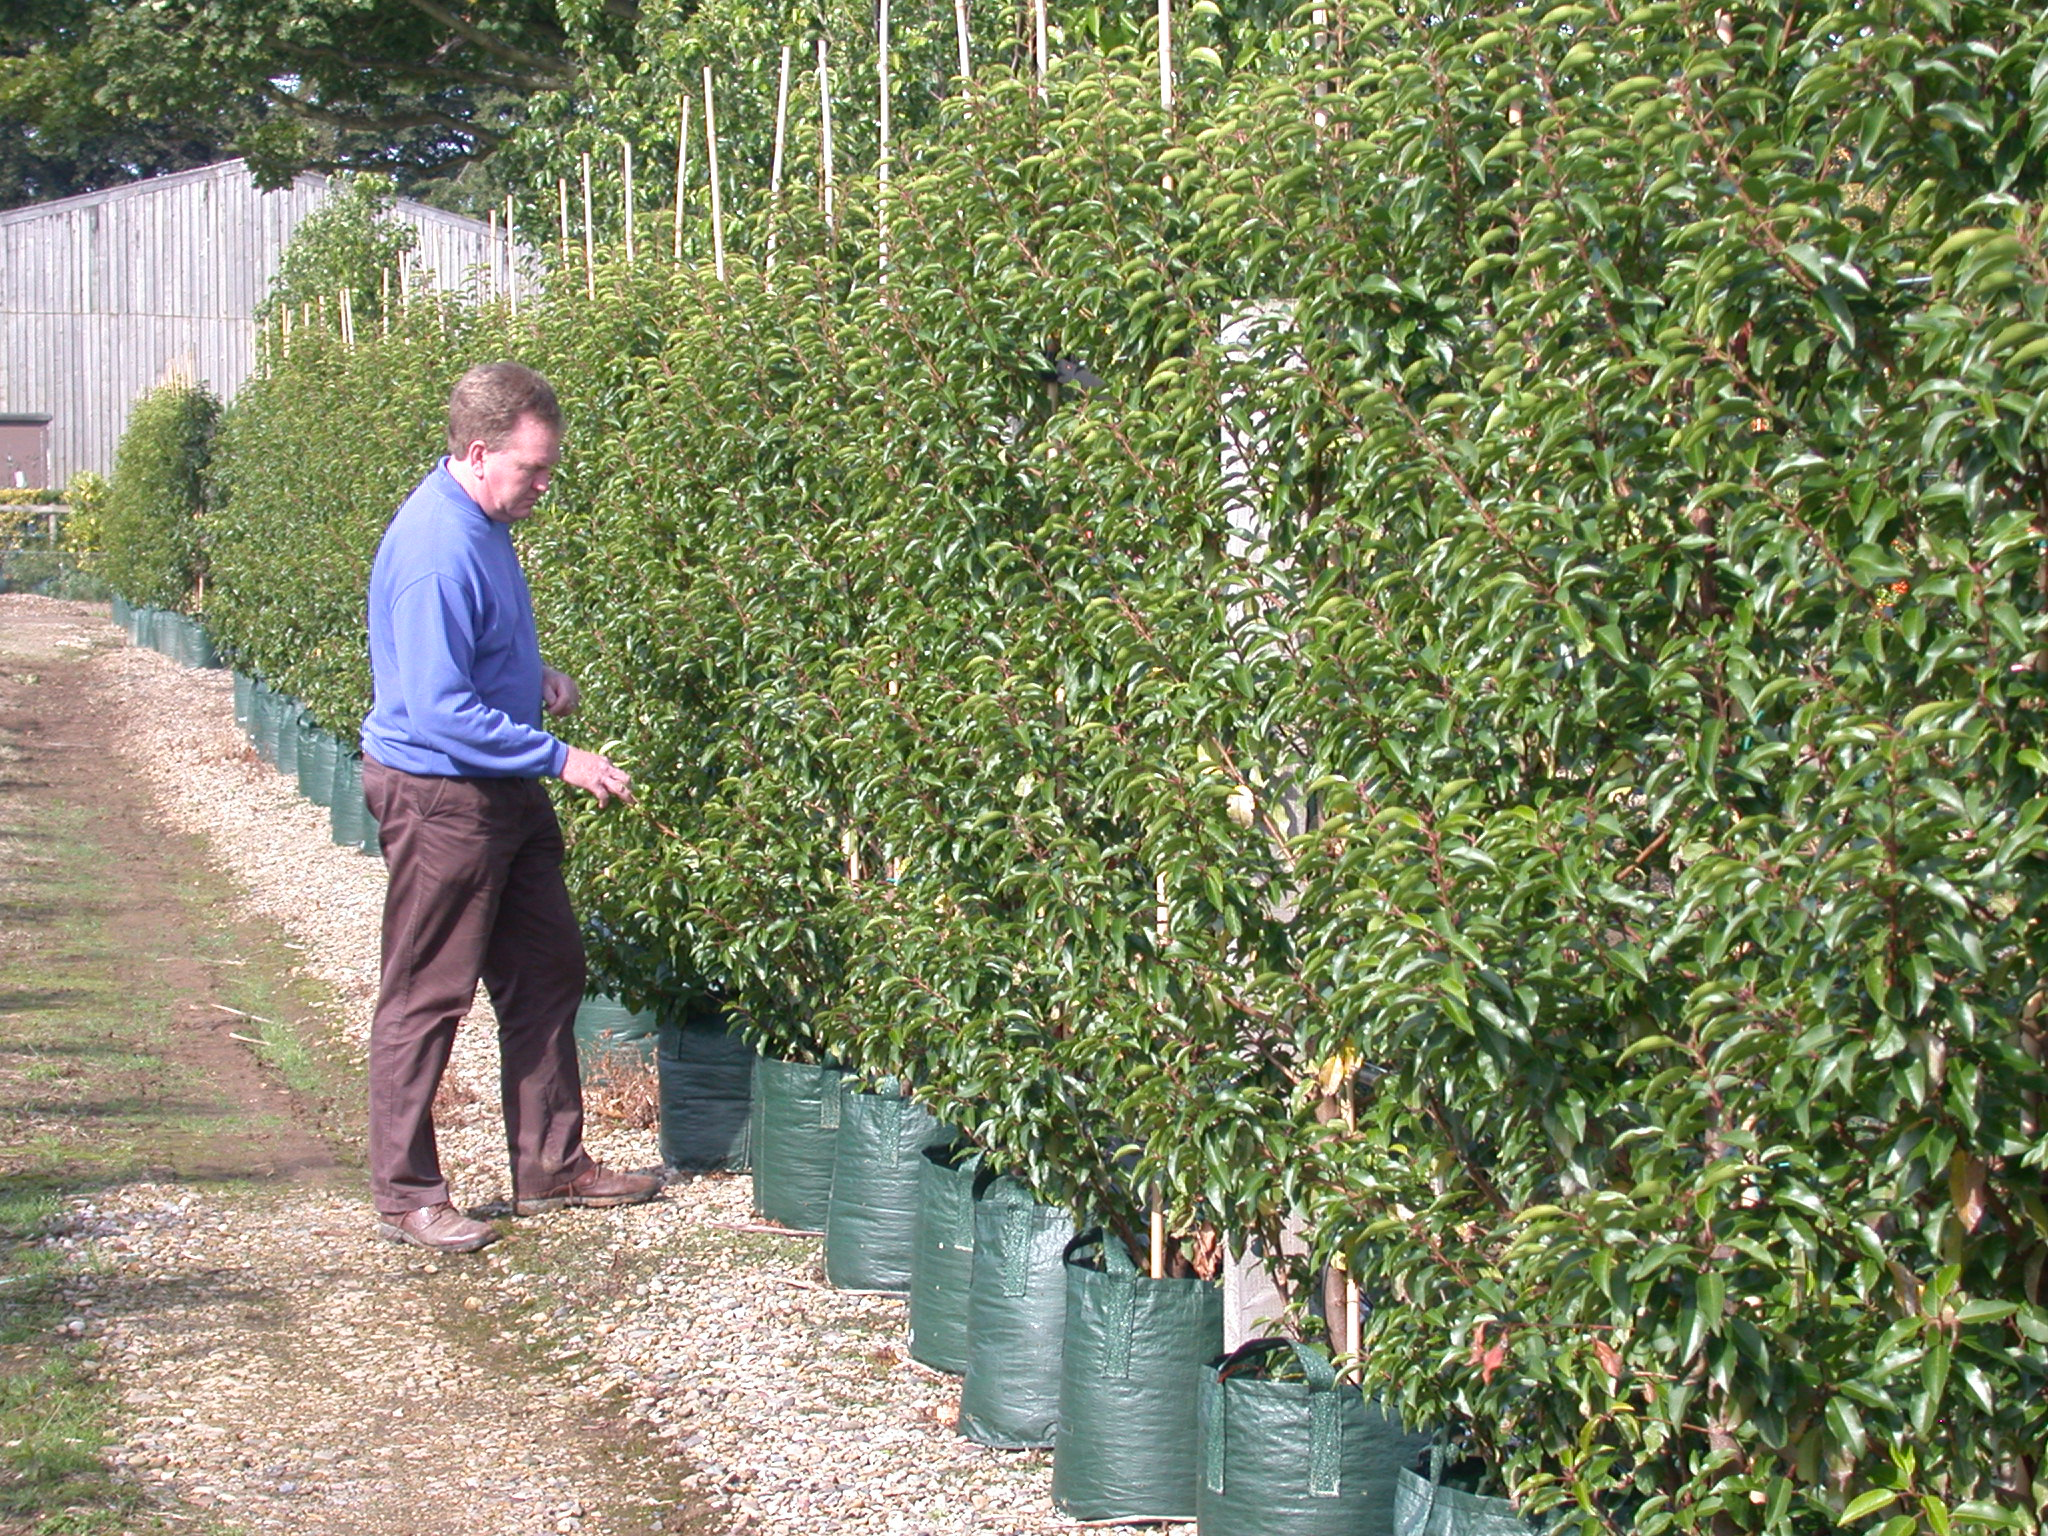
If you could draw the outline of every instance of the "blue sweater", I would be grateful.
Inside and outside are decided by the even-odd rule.
[[[542,665],[529,591],[507,526],[490,519],[450,474],[445,458],[408,497],[387,527],[373,564],[369,585],[368,628],[375,701],[360,733],[363,753],[388,767],[419,775],[467,777],[534,777],[560,773],[569,749],[542,727]]]

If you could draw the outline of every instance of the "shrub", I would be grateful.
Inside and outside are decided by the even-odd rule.
[[[149,392],[137,400],[117,450],[114,478],[99,519],[104,548],[101,572],[111,586],[133,602],[171,609],[190,606],[205,569],[200,520],[205,508],[203,482],[219,412],[219,403],[205,387],[173,382]]]

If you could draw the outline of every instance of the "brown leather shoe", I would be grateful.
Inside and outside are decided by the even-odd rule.
[[[442,1252],[472,1252],[498,1240],[499,1233],[488,1225],[465,1216],[446,1201],[395,1216],[379,1215],[378,1234],[388,1240]]]
[[[566,1207],[615,1207],[650,1201],[660,1194],[666,1182],[662,1174],[621,1172],[594,1165],[567,1183],[541,1195],[514,1197],[514,1212],[520,1216],[536,1215]]]

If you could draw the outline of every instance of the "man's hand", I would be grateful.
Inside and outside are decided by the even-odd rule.
[[[606,806],[613,795],[627,803],[634,803],[630,776],[602,756],[576,747],[570,747],[560,776],[564,782],[592,793],[600,806]]]
[[[543,706],[547,713],[557,718],[564,717],[575,711],[580,702],[580,691],[575,681],[566,674],[543,664]]]

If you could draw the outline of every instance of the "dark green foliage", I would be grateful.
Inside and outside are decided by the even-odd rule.
[[[203,387],[171,382],[138,399],[117,450],[114,478],[98,518],[99,572],[113,589],[135,603],[180,610],[192,602],[205,568],[200,521],[207,505],[205,479],[220,411],[218,400]]]
[[[1494,1],[1450,18],[1332,5],[1320,28],[1282,29],[1168,120],[1145,59],[1069,60],[1046,98],[1000,74],[942,106],[896,167],[882,270],[874,200],[850,185],[836,242],[793,199],[765,278],[757,224],[736,229],[734,277],[607,255],[591,304],[578,271],[520,316],[415,314],[355,350],[297,338],[228,425],[215,561],[224,638],[335,725],[362,706],[361,574],[383,520],[431,460],[441,392],[465,362],[513,352],[556,377],[572,424],[560,488],[523,535],[550,657],[585,683],[579,741],[608,742],[645,792],[633,812],[572,808],[575,865],[606,980],[629,996],[716,983],[764,1046],[895,1073],[1041,1195],[1129,1234],[1157,1185],[1176,1223],[1272,1232],[1292,1214],[1367,1287],[1366,1387],[1419,1421],[1464,1425],[1526,1507],[1644,1531],[2025,1528],[2048,1495],[2041,898],[2048,348],[2048,23],[2017,4],[1518,6]],[[1054,355],[1086,363],[1102,388],[1053,388]]]

